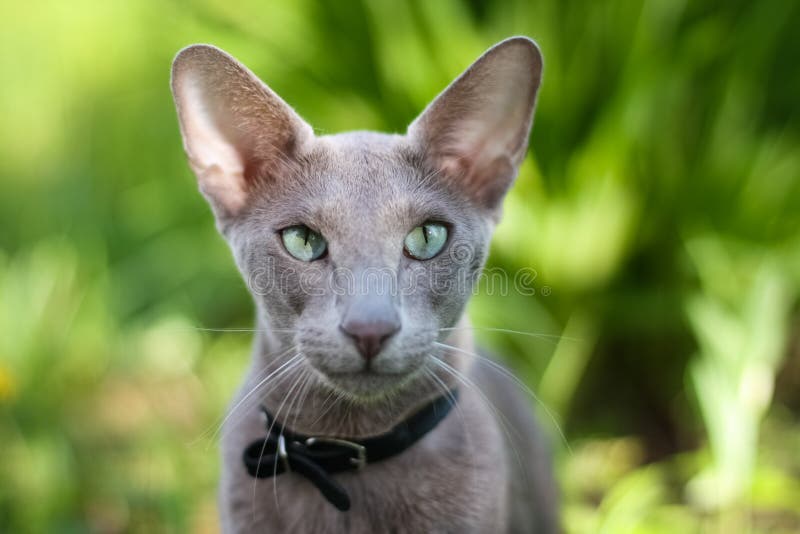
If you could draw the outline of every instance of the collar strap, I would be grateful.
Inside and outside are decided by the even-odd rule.
[[[413,415],[384,434],[360,440],[346,440],[337,438],[308,436],[293,433],[284,427],[262,406],[262,411],[266,420],[267,435],[254,441],[244,450],[243,461],[248,473],[255,478],[269,478],[288,471],[293,471],[304,476],[317,487],[326,499],[342,512],[350,509],[350,498],[345,489],[329,475],[335,473],[361,469],[367,465],[393,457],[405,451],[440,423],[450,412],[458,397],[458,391],[454,390],[435,399]]]

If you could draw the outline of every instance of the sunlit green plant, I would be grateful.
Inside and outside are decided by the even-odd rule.
[[[759,439],[759,426],[771,402],[776,372],[785,352],[788,326],[794,291],[782,268],[780,255],[769,249],[735,247],[715,237],[690,239],[687,249],[700,278],[700,290],[687,298],[687,310],[689,321],[698,343],[698,351],[689,369],[689,380],[695,394],[705,428],[711,452],[711,463],[688,485],[688,494],[691,501],[703,508],[718,509],[741,501],[747,494],[753,476]]]

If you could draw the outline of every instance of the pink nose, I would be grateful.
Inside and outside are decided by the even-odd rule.
[[[339,326],[345,334],[352,338],[358,350],[365,360],[369,361],[377,355],[385,344],[385,342],[395,334],[400,328],[399,322],[394,320],[374,319],[376,320],[347,320]]]

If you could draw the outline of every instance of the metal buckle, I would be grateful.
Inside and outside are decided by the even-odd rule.
[[[305,444],[308,448],[317,443],[324,443],[348,447],[356,452],[356,457],[352,457],[348,460],[359,470],[362,469],[366,464],[366,449],[363,445],[342,439],[319,437],[311,437],[306,439]]]
[[[279,434],[277,441],[277,453],[283,464],[286,472],[291,472],[291,468],[289,463],[287,450],[286,449],[286,442],[283,434]]]

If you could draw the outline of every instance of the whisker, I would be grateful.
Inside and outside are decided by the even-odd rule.
[[[518,463],[522,469],[524,464],[522,458],[514,444],[514,441],[509,431],[509,427],[515,431],[520,438],[517,430],[486,396],[479,386],[469,378],[459,371],[433,354],[429,354],[433,362],[441,367],[463,384],[477,393],[496,418],[508,440],[508,444],[511,448],[515,455]]]
[[[209,332],[232,333],[253,333],[262,332],[267,333],[271,332],[282,333],[295,333],[297,330],[289,329],[261,328],[246,328],[242,327],[226,328],[196,327],[187,327],[185,328],[175,328],[170,330],[186,331],[189,330],[194,331]]]
[[[425,369],[426,375],[433,379],[437,386],[447,397],[452,407],[457,405],[457,401],[454,395],[450,389],[433,371],[426,367]]]
[[[273,420],[267,430],[266,435],[270,435],[274,426],[285,403],[291,395],[303,376],[303,369],[301,365],[293,368],[294,370],[299,368],[301,372],[299,377],[297,377],[287,391],[276,412],[273,416]],[[253,517],[255,520],[255,505],[257,488],[258,476],[254,477],[253,487],[252,510]],[[260,469],[261,461],[265,452],[268,439],[265,439],[260,452],[259,457],[258,468],[256,474],[257,476]]]
[[[340,402],[343,397],[342,394],[335,389],[331,387],[330,391],[325,400],[324,400],[320,409],[320,413],[317,417],[311,424],[312,428]],[[329,401],[331,403],[328,405]]]
[[[231,416],[233,412],[239,406],[238,404],[230,409],[226,415],[219,423],[215,423],[211,425],[196,438],[189,443],[190,446],[205,437],[209,436],[209,448],[227,420]],[[296,348],[296,346],[291,347],[265,356],[274,358],[263,368],[251,378],[256,381],[262,375],[268,371],[270,365],[274,360],[282,357],[287,353]],[[264,381],[258,383],[242,400],[243,401],[257,389],[263,385],[262,383],[271,377],[267,377]],[[285,363],[287,364],[291,362],[291,359]],[[276,372],[281,370],[279,367]]]
[[[263,399],[282,384],[286,379],[290,377],[292,371],[298,368],[303,362],[297,362],[297,363],[288,368],[284,369],[280,374],[275,376],[267,389],[261,391],[260,397]],[[228,429],[224,431],[221,435],[223,438],[227,436],[229,432],[235,431],[235,425],[247,416],[247,413],[242,412],[230,425]],[[251,401],[255,401],[257,397],[254,397]]]
[[[241,407],[251,396],[276,375],[288,367],[290,369],[297,366],[301,363],[301,354],[298,353],[280,366],[279,368],[272,372],[262,379],[245,395],[232,407],[219,425],[217,429],[211,437],[212,441],[213,440],[229,419],[233,416],[237,409]]]
[[[564,340],[580,342],[583,339],[567,336],[514,330],[505,328],[483,327],[447,327],[436,329],[441,332],[465,330],[476,331],[483,331],[503,333],[522,335],[545,340]]]
[[[291,416],[295,404],[302,395],[309,381],[310,374],[307,369],[303,369],[300,380],[302,380],[302,384],[298,389],[298,393],[293,395],[293,398],[287,407],[286,418],[286,423]],[[277,486],[277,466],[278,458],[276,454],[273,470],[273,486],[276,509],[279,509]],[[282,425],[281,435],[288,426],[288,423],[287,424]],[[277,420],[277,414],[276,416],[276,422]]]
[[[435,386],[444,393],[447,398],[450,405],[456,410],[459,415],[460,420],[465,433],[465,437],[470,443],[470,447],[474,453],[474,448],[470,438],[469,432],[463,412],[454,395],[450,388],[435,374],[435,372],[426,366],[424,369],[426,376],[433,380]]]
[[[313,384],[313,376],[307,372],[305,380],[303,385],[299,391],[299,401],[295,413],[293,426],[289,428],[295,428],[297,423],[298,418],[302,411],[303,406],[309,393],[312,388]],[[291,411],[289,411],[287,416],[291,416]]]
[[[447,398],[452,408],[458,415],[464,434],[464,438],[469,449],[471,458],[476,457],[476,452],[475,445],[470,432],[462,406],[457,400],[450,387],[445,384],[430,367],[424,366],[425,376],[432,380],[435,387],[443,392]],[[471,467],[475,468],[478,466],[474,464]]]
[[[504,367],[491,359],[476,353],[464,350],[454,346],[434,341],[434,345],[453,350],[474,357],[480,362],[485,364],[507,378],[512,380],[536,402],[544,411],[556,429],[569,454],[572,454],[572,450],[565,435],[554,414],[535,392],[514,374]]]

